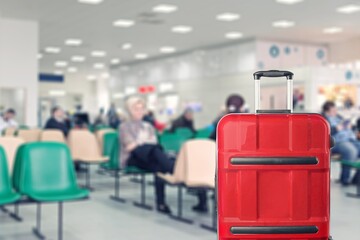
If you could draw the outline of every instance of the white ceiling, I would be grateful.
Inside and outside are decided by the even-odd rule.
[[[348,4],[360,3],[360,0],[309,0],[293,5],[278,4],[275,0],[106,0],[98,5],[81,4],[74,0],[0,0],[0,16],[8,18],[39,20],[40,30],[40,52],[45,54],[40,61],[40,71],[45,72],[52,72],[57,69],[54,65],[57,60],[68,61],[70,65],[79,68],[81,73],[85,74],[102,72],[105,70],[93,70],[93,64],[99,62],[109,65],[112,58],[120,58],[124,64],[135,61],[134,55],[138,53],[148,53],[149,58],[161,55],[158,50],[162,46],[174,46],[180,52],[212,45],[225,44],[235,40],[229,40],[224,37],[225,33],[232,31],[238,31],[243,33],[245,39],[257,37],[273,39],[281,39],[293,41],[316,42],[326,43],[344,40],[360,36],[360,12],[352,14],[341,14],[336,12],[336,8]],[[168,14],[154,14],[151,9],[156,5],[164,3],[178,5],[178,11]],[[241,17],[238,21],[230,22],[221,22],[216,20],[216,15],[225,12],[239,13]],[[116,19],[130,19],[135,20],[136,24],[129,28],[116,28],[111,25]],[[296,23],[294,27],[285,29],[272,28],[272,22],[278,20],[290,20]],[[176,25],[191,25],[195,30],[188,34],[178,34],[171,32],[171,28]],[[69,47],[64,45],[64,41],[69,38],[79,38],[83,40],[83,45],[79,47]],[[322,32],[324,28],[337,26],[343,28],[343,33],[328,35]],[[44,53],[45,46],[54,46],[61,47],[61,53],[52,55]],[[105,50],[108,54],[103,58],[94,58],[89,54],[94,50]],[[88,59],[83,63],[71,63],[70,58],[74,55],[82,55]],[[121,45],[129,41],[134,47],[130,50],[122,50]],[[149,20],[158,20],[159,24],[144,23],[145,17]]]

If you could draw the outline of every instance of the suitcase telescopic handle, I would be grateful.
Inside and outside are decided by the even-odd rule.
[[[290,80],[292,80],[294,74],[292,72],[288,71],[273,70],[269,70],[267,71],[259,71],[254,73],[253,75],[255,80],[260,80],[262,76],[263,77],[273,77],[271,78],[285,77]]]
[[[270,70],[268,71],[260,71],[256,72],[253,74],[255,81],[255,113],[291,113],[293,110],[293,83],[292,79],[294,74],[293,73],[289,71]],[[261,77],[272,77],[270,78],[286,77],[287,81],[287,109],[285,110],[260,110],[260,81]]]

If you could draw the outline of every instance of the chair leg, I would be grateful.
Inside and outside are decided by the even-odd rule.
[[[178,205],[177,210],[177,214],[176,216],[172,215],[170,215],[171,218],[177,221],[184,222],[182,223],[192,224],[193,222],[192,220],[184,218],[183,215],[183,202],[182,191],[182,187],[180,184],[178,187],[178,198],[177,203]]]
[[[86,182],[84,187],[90,191],[94,191],[94,188],[91,187],[91,173],[90,164],[88,163],[84,164],[86,165],[86,180],[85,180]]]
[[[360,198],[360,177],[359,176],[357,180],[358,180],[356,188],[356,192],[355,194],[353,193],[347,193],[347,196],[353,198]]]
[[[15,202],[14,208],[14,212],[10,212],[9,215],[10,217],[19,222],[21,222],[23,220],[19,215],[19,205],[16,203]]]
[[[115,170],[115,174],[114,179],[115,177],[114,191],[114,195],[111,195],[110,198],[112,200],[123,203],[127,202],[124,200],[126,199],[121,198],[120,195],[120,181],[119,170]]]
[[[213,204],[212,217],[212,225],[210,226],[205,224],[201,224],[201,228],[214,232],[217,232],[217,206],[216,199],[214,196],[213,200]]]
[[[130,179],[131,182],[136,183],[141,183],[141,178],[139,181],[138,174],[133,174],[133,175]]]
[[[59,202],[58,207],[58,240],[62,240],[63,238],[63,202]]]
[[[41,203],[37,203],[37,207],[36,222],[36,226],[37,227],[33,228],[33,234],[38,238],[42,240],[46,239],[46,238],[41,232]]]
[[[146,204],[146,187],[145,174],[141,174],[141,191],[140,202],[134,202],[134,205],[137,207],[142,208],[147,210],[151,210],[154,208],[151,206]]]

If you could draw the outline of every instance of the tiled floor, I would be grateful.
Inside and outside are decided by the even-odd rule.
[[[125,178],[121,184],[123,197],[127,199],[127,203],[123,204],[109,200],[108,196],[112,193],[113,181],[109,176],[95,175],[94,184],[96,191],[91,194],[91,199],[87,201],[70,203],[65,204],[64,239],[69,240],[115,240],[119,239],[126,240],[153,240],[158,239],[187,240],[216,240],[216,234],[199,228],[199,223],[210,223],[210,215],[201,216],[189,211],[190,207],[197,202],[192,195],[186,195],[184,203],[185,214],[196,222],[192,225],[177,222],[164,215],[158,214],[154,211],[148,211],[136,208],[131,202],[139,197],[139,186]],[[355,240],[360,238],[360,200],[345,197],[345,193],[356,189],[352,187],[344,189],[332,181],[331,187],[332,193],[332,212],[331,232],[335,240]],[[37,239],[31,234],[31,229],[35,222],[36,213],[34,204],[20,207],[20,209],[24,222],[15,222],[4,213],[0,213],[0,240],[28,240]],[[49,239],[56,239],[57,229],[57,208],[55,204],[43,206],[43,231]],[[174,212],[176,209],[176,189],[170,187],[168,199]],[[153,203],[153,194],[152,187],[148,187],[148,203]],[[337,175],[338,170],[336,164],[334,164],[333,176]]]

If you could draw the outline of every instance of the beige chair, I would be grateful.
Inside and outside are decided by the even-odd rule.
[[[10,128],[6,128],[3,133],[3,136],[14,136],[16,132],[17,129],[13,127],[8,127]]]
[[[9,170],[10,175],[12,175],[12,171],[15,159],[16,152],[19,146],[25,142],[20,138],[11,136],[6,136],[4,137],[0,137],[0,147],[1,145],[4,149],[7,157]]]
[[[41,129],[21,129],[19,130],[17,135],[18,137],[23,139],[24,141],[28,143],[29,142],[35,142],[40,141],[40,139]]]
[[[108,157],[103,156],[100,151],[99,145],[95,135],[86,129],[87,130],[81,129],[75,129],[70,131],[68,138],[68,144],[71,151],[72,157],[75,161],[85,164],[87,168],[86,175],[86,188],[91,190],[90,179],[90,164],[100,164],[108,161]]]
[[[62,131],[53,129],[49,130],[43,130],[41,133],[40,137],[40,141],[46,141],[57,142],[66,143],[66,140],[64,135]]]
[[[102,152],[103,154],[103,139],[105,134],[109,132],[115,132],[115,130],[111,129],[104,129],[96,131],[96,136],[99,146],[101,154]]]

